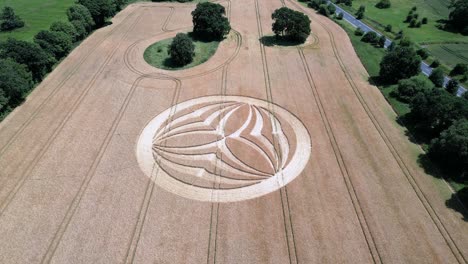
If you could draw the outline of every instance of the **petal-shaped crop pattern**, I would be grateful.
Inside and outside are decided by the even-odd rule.
[[[309,158],[311,147],[308,132],[299,120],[289,112],[278,106],[261,100],[246,97],[228,96],[212,96],[195,99],[176,105],[162,113],[150,122],[141,135],[137,148],[138,161],[145,173],[164,189],[188,198],[206,201],[227,202],[253,198],[273,191],[287,184],[301,172]]]

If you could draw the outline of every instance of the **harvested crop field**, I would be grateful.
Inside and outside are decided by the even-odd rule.
[[[196,67],[179,71],[159,70],[147,64],[142,56],[146,48],[156,42],[191,30],[191,13],[194,4],[133,3],[114,18],[112,25],[97,31],[70,54],[0,126],[0,263],[381,263],[466,263],[468,256],[468,223],[461,214],[447,207],[442,192],[419,167],[414,156],[421,151],[409,142],[394,120],[396,116],[377,88],[367,84],[368,75],[359,60],[346,34],[339,26],[292,1],[252,0],[220,1],[226,7],[233,31],[208,61]],[[311,17],[313,34],[304,46],[297,47],[262,46],[260,39],[271,34],[271,12],[283,6],[305,12]]]

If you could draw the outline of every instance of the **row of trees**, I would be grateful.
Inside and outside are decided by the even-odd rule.
[[[51,71],[54,64],[68,54],[72,48],[74,43],[83,39],[94,29],[103,25],[106,19],[115,13],[123,2],[114,0],[78,0],[77,4],[70,7],[67,11],[69,22],[63,21],[58,21],[53,23],[48,30],[43,30],[37,33],[34,37],[33,42],[23,41],[10,38],[0,43],[0,87],[0,120],[6,114],[23,101],[26,96],[36,83],[40,82],[47,73]]]
[[[399,83],[393,95],[401,101],[409,104],[410,112],[403,118],[417,138],[428,144],[428,156],[435,162],[441,165],[442,169],[453,171],[457,180],[468,180],[468,96],[460,97],[455,96],[458,89],[458,83],[454,81],[449,82],[445,90],[443,89],[444,77],[443,71],[438,68],[434,69],[429,79],[419,74],[420,70],[421,58],[411,42],[404,37],[398,45],[390,47],[380,64],[380,79],[390,84]]]

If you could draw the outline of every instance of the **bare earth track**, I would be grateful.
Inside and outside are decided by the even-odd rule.
[[[335,24],[290,0],[228,0],[218,2],[226,7],[233,30],[210,60],[194,68],[173,72],[155,69],[144,62],[143,53],[146,47],[159,40],[190,30],[192,4],[139,3],[131,5],[115,17],[112,25],[97,31],[67,57],[28,98],[27,102],[11,114],[0,126],[0,263],[460,263],[468,263],[468,224],[460,214],[447,208],[439,190],[414,161],[419,149],[407,140],[402,130],[394,123],[395,115],[379,91],[367,82],[368,75],[357,57],[345,32]],[[261,45],[260,38],[271,34],[271,13],[282,5],[304,12],[311,17],[313,34],[305,45],[300,47],[268,47]]]

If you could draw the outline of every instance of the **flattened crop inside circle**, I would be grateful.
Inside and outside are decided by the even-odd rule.
[[[277,190],[295,179],[305,167],[311,154],[311,143],[309,133],[300,120],[281,107],[254,98],[237,96],[208,96],[194,99],[178,104],[163,112],[150,121],[141,134],[137,146],[137,159],[144,173],[163,189],[183,197],[200,201],[221,202],[233,202],[255,198]]]

